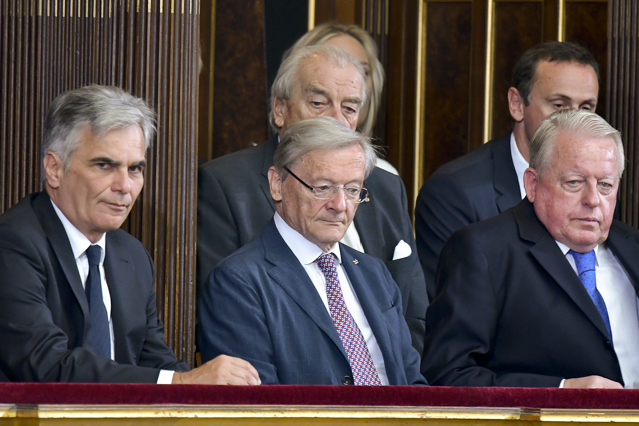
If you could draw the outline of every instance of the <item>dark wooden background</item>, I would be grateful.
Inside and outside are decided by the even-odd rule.
[[[43,117],[52,99],[62,91],[91,83],[116,84],[149,101],[159,113],[159,133],[150,151],[146,185],[126,227],[146,245],[157,264],[158,311],[167,328],[167,340],[179,356],[193,363],[196,168],[199,161],[214,158],[266,139],[268,99],[265,3],[275,0],[89,0],[1,0],[0,13],[0,214],[27,194],[40,189],[39,148]],[[315,23],[334,21],[363,25],[377,41],[388,79],[375,133],[405,182],[411,204],[421,184],[438,166],[465,153],[512,127],[505,99],[513,64],[525,49],[544,40],[578,41],[593,51],[601,64],[602,78],[598,112],[623,132],[627,150],[627,170],[622,183],[622,216],[629,224],[639,225],[638,72],[638,1],[630,0],[314,0]]]
[[[468,152],[494,137],[500,136],[512,127],[506,96],[515,62],[524,51],[535,44],[549,40],[575,41],[591,49],[601,66],[601,86],[598,112],[608,119],[609,55],[615,54],[609,48],[609,29],[619,27],[621,21],[610,13],[615,2],[601,0],[315,0],[315,23],[328,22],[355,23],[367,29],[377,41],[387,77],[382,107],[376,127],[379,144],[386,147],[387,157],[398,170],[406,186],[411,206],[424,180],[441,165]],[[243,99],[267,101],[264,91],[264,40],[259,31],[265,26],[262,16],[254,11],[265,6],[271,0],[217,0],[216,48],[214,97],[231,98],[238,85],[228,84],[233,80],[244,89],[253,91]],[[200,132],[200,157],[207,159],[228,153],[264,139],[268,127],[261,106],[256,105],[235,115],[213,113],[213,134],[205,136]],[[243,14],[244,20],[228,27],[219,23],[220,13],[233,16]],[[252,43],[262,49],[261,55],[246,48],[244,29],[253,36]],[[221,40],[238,48],[220,46]],[[636,7],[631,1],[619,8]],[[215,151],[211,157],[202,156],[206,151]],[[243,83],[251,79],[253,90]],[[638,22],[630,20],[631,26],[636,27]]]

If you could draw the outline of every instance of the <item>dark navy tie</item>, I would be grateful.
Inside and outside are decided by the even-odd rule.
[[[86,254],[89,264],[89,273],[86,282],[85,291],[90,311],[91,328],[88,338],[93,353],[106,358],[111,358],[111,347],[109,326],[107,312],[103,301],[102,288],[99,266],[102,252],[101,246],[96,245],[92,245],[86,250]]]
[[[603,298],[596,286],[595,257],[594,249],[586,253],[579,253],[569,249],[569,252],[574,258],[578,273],[581,281],[604,321],[611,340],[612,340],[612,333],[607,309]]]

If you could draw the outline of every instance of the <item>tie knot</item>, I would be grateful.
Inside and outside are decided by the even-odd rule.
[[[326,253],[319,256],[316,261],[321,270],[325,273],[335,268],[334,258],[335,258],[334,254],[332,253]]]
[[[580,275],[584,272],[590,270],[595,270],[595,256],[594,249],[586,253],[582,253],[576,252],[572,250],[569,250],[569,253],[573,256],[578,272]]]
[[[85,251],[90,266],[98,266],[100,262],[102,251],[101,247],[97,245],[92,245]]]

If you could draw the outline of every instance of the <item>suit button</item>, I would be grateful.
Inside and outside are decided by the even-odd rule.
[[[612,345],[610,341],[608,340],[606,340],[605,343],[605,347],[608,348],[612,348]]]
[[[345,385],[352,385],[354,384],[353,380],[351,376],[344,376],[342,380],[342,384]]]

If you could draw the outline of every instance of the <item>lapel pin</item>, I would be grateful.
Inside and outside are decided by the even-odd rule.
[[[360,262],[356,259],[352,259],[354,260],[352,262],[356,265]]]

